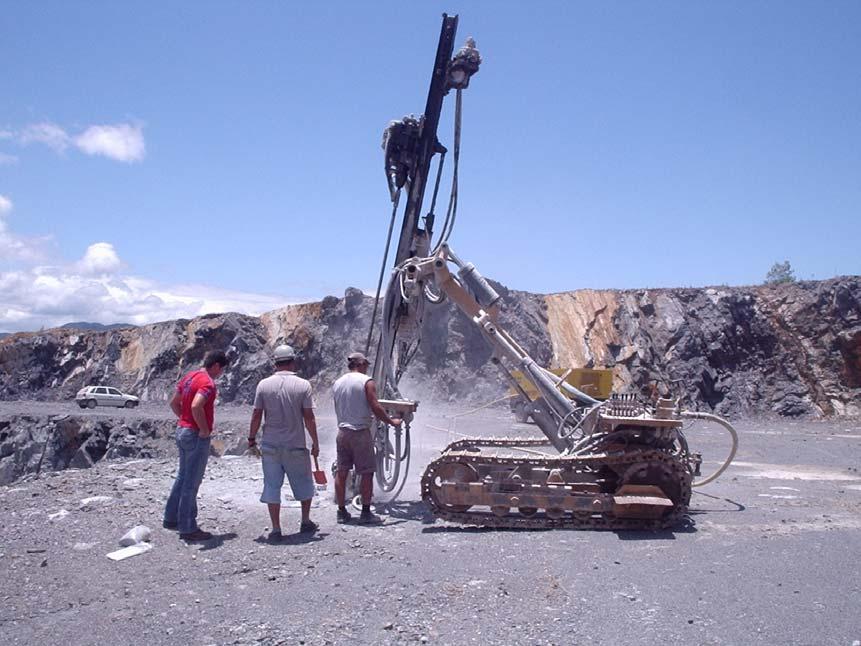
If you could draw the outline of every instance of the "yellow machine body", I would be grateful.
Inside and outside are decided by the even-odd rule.
[[[557,368],[550,371],[560,377],[567,374],[565,381],[582,392],[596,399],[605,400],[611,396],[613,381],[613,370],[606,368],[595,369],[579,368],[570,369]],[[513,376],[528,395],[531,400],[538,399],[539,393],[530,381],[519,371],[513,371]],[[511,395],[519,394],[512,387]]]

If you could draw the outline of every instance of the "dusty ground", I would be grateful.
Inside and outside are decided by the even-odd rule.
[[[544,644],[692,643],[699,644],[851,644],[861,639],[861,569],[857,556],[861,547],[861,426],[856,422],[740,422],[742,441],[736,463],[722,479],[694,494],[689,524],[677,531],[656,534],[560,531],[487,531],[444,524],[426,516],[412,481],[381,527],[336,526],[330,490],[316,498],[313,513],[322,531],[310,541],[296,534],[279,546],[264,543],[268,517],[258,498],[262,482],[257,461],[244,457],[212,459],[200,495],[200,523],[219,537],[209,545],[187,546],[160,526],[161,509],[171,484],[173,459],[99,463],[94,469],[48,474],[0,489],[3,523],[0,532],[0,627],[4,643],[178,643],[390,643],[394,642]],[[454,419],[426,409],[415,423],[419,466],[458,433],[522,435],[536,432],[533,427],[514,424],[503,410]],[[105,558],[126,530],[141,522],[153,528],[152,551],[118,563]],[[728,446],[718,431],[696,426],[688,437],[713,468]],[[285,527],[298,527],[298,509],[288,508]],[[240,421],[248,412],[238,408],[219,412]],[[44,413],[61,412],[62,404],[41,404]],[[322,433],[331,434],[331,419],[321,414]],[[81,502],[92,496],[108,496],[109,500]],[[331,449],[324,448],[324,463],[331,463]]]

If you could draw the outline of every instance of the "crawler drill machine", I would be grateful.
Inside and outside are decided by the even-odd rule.
[[[714,480],[732,461],[738,439],[728,422],[707,413],[682,411],[675,399],[646,400],[636,395],[614,395],[605,401],[595,400],[537,364],[499,323],[500,296],[474,266],[456,255],[448,241],[455,221],[463,91],[482,61],[472,39],[452,57],[457,17],[444,16],[425,113],[390,123],[384,134],[385,168],[393,206],[389,242],[403,188],[408,194],[395,260],[382,304],[379,328],[372,325],[367,342],[378,328],[374,376],[386,408],[409,422],[417,404],[402,395],[397,384],[420,345],[424,308],[450,299],[477,327],[493,350],[492,359],[513,388],[529,401],[530,413],[547,439],[465,439],[451,444],[427,467],[421,479],[421,495],[437,517],[454,522],[497,527],[549,528],[658,529],[673,527],[682,521],[688,508],[692,487]],[[409,423],[396,429],[379,422],[375,430],[378,485],[397,496],[407,475],[410,450]],[[689,448],[682,427],[691,418],[710,420],[724,427],[733,436],[733,449],[724,464],[712,475],[694,483],[701,461]],[[448,207],[439,240],[431,247],[437,194],[447,149],[436,138],[443,98],[452,90],[456,91],[452,185]],[[419,218],[433,155],[440,155],[430,211]],[[535,387],[528,393],[513,374],[517,371]]]

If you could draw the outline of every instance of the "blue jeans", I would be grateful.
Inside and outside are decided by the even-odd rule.
[[[165,508],[163,520],[167,523],[177,523],[179,533],[191,533],[197,530],[197,495],[205,472],[210,450],[211,438],[200,438],[195,430],[179,426],[176,431],[176,441],[179,452],[179,469]]]

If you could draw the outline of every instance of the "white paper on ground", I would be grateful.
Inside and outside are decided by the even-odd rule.
[[[95,503],[106,503],[111,502],[115,499],[112,496],[98,495],[96,496],[88,497],[81,500],[80,503],[83,506],[89,505]]]
[[[120,561],[133,556],[144,553],[152,549],[152,543],[139,543],[134,545],[117,550],[106,555],[109,559],[116,561]]]
[[[82,551],[90,549],[99,543],[93,542],[88,543],[84,542],[78,542],[73,545],[73,549],[77,551]]]

